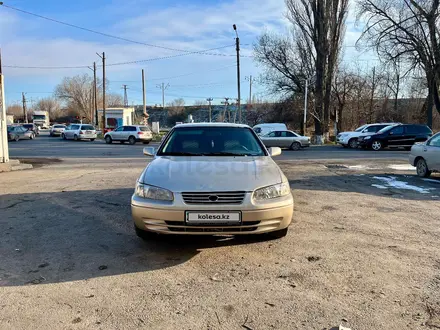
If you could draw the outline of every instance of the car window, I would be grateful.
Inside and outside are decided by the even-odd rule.
[[[257,134],[261,133],[262,129],[259,127],[255,128],[254,130]]]
[[[151,131],[149,127],[147,126],[141,126],[139,127],[140,131],[147,132]]]
[[[120,127],[119,127],[114,130],[114,132],[119,132],[123,131],[124,127],[124,126]]]
[[[398,126],[396,127],[391,129],[389,134],[392,135],[400,135],[404,133],[404,127],[402,126]]]
[[[267,134],[267,137],[275,137],[276,136],[276,132],[271,132]]]
[[[284,132],[280,132],[280,136],[283,137],[294,137],[294,134],[290,132],[286,131],[282,131]]]
[[[440,133],[438,133],[438,134],[431,138],[428,143],[429,146],[440,147]]]
[[[79,125],[72,125],[71,128],[71,130],[78,130],[79,129]]]
[[[407,133],[410,134],[417,134],[422,133],[421,126],[412,125],[408,125],[406,128]]]
[[[136,131],[136,127],[130,126],[125,126],[123,129],[123,131]]]
[[[55,125],[52,127],[57,128],[65,128],[65,126],[63,125]]]
[[[90,125],[82,125],[81,128],[83,130],[95,130],[94,126]]]
[[[356,129],[355,128],[355,132],[361,132],[366,126],[367,125],[363,125],[361,126]]]
[[[265,150],[251,129],[238,127],[219,127],[207,126],[205,127],[183,127],[174,129],[159,150],[157,155],[162,156],[170,155],[181,156],[193,155],[196,156],[229,156],[233,155],[242,156],[266,156]]]

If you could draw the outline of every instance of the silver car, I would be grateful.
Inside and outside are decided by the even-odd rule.
[[[155,158],[145,167],[137,182],[131,201],[131,208],[136,232],[139,237],[146,238],[153,233],[187,235],[238,235],[267,233],[278,238],[285,236],[292,219],[293,209],[293,200],[288,180],[271,157],[281,154],[281,149],[277,147],[266,149],[252,129],[245,125],[220,123],[206,123],[204,124],[184,124],[175,126],[156,152],[152,147],[144,148],[144,154]]]
[[[62,131],[61,136],[64,140],[68,139],[72,139],[76,141],[87,139],[91,141],[93,141],[97,138],[97,134],[96,130],[94,126],[89,124],[72,124],[68,126],[67,126],[63,132]]]
[[[65,131],[66,127],[66,125],[58,124],[54,124],[51,128],[50,132],[50,136],[52,137],[55,136],[60,135]]]
[[[266,147],[273,147],[288,148],[294,150],[298,150],[302,148],[310,146],[310,138],[305,136],[298,135],[297,133],[290,131],[274,131],[260,137],[260,138]]]
[[[440,133],[438,133],[425,142],[421,143],[417,143],[412,146],[411,151],[409,158],[409,163],[416,168],[418,176],[425,177],[430,176],[432,172],[440,172]]]
[[[111,144],[114,141],[118,141],[121,143],[127,142],[132,145],[138,142],[142,142],[146,144],[150,143],[153,137],[151,130],[148,126],[140,125],[130,125],[124,126],[119,127],[112,131],[108,132],[103,136],[107,144]]]

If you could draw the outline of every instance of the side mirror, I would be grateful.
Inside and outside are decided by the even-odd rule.
[[[146,156],[155,156],[155,154],[156,152],[154,147],[145,147],[143,150],[143,154]]]
[[[271,157],[275,157],[276,156],[281,155],[282,151],[281,148],[277,147],[272,147],[268,149],[268,151]]]

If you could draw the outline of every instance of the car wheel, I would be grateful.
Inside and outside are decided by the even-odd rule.
[[[344,148],[348,148],[348,145],[344,145],[343,143],[342,147]]]
[[[105,137],[105,141],[107,144],[111,144],[112,142],[112,140],[111,135],[110,137],[109,135]]]
[[[62,134],[61,136],[63,140],[67,140],[66,136],[64,135],[66,134]]]
[[[149,144],[151,142],[149,141],[143,141],[143,144]]]
[[[78,141],[79,140],[77,135],[75,133],[74,137],[74,141]]]
[[[282,238],[286,236],[288,232],[288,227],[286,228],[272,232],[269,233],[269,236],[273,238],[278,239]]]
[[[130,136],[128,140],[128,141],[130,145],[134,145],[136,142],[136,138],[134,136]]]
[[[290,149],[296,151],[301,149],[301,144],[298,142],[293,142],[290,147]]]
[[[358,142],[357,138],[353,138],[349,140],[348,144],[351,149],[357,149],[358,147]]]
[[[136,235],[140,238],[144,240],[150,240],[154,239],[158,237],[158,234],[151,232],[139,229],[139,228],[135,226],[134,228],[135,228]]]
[[[29,138],[30,140],[34,139],[35,135],[34,137],[34,134],[30,134]]]
[[[421,177],[428,177],[431,175],[431,171],[429,171],[428,167],[425,160],[422,158],[421,158],[417,161],[416,166],[417,175]]]
[[[91,141],[92,142],[96,139],[93,138],[89,140]]]
[[[373,150],[378,151],[382,149],[383,147],[381,142],[379,141],[373,141],[371,146]]]
[[[15,141],[18,142],[20,138],[19,137],[17,134],[14,138]]]

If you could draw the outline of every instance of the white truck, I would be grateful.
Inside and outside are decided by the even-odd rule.
[[[285,124],[283,123],[262,123],[264,124],[259,124],[254,126],[253,129],[257,134],[257,135],[262,136],[267,134],[273,131],[287,131],[287,128]]]
[[[32,122],[37,126],[41,128],[47,129],[50,127],[50,123],[49,114],[47,111],[34,111],[33,115],[32,116]]]

